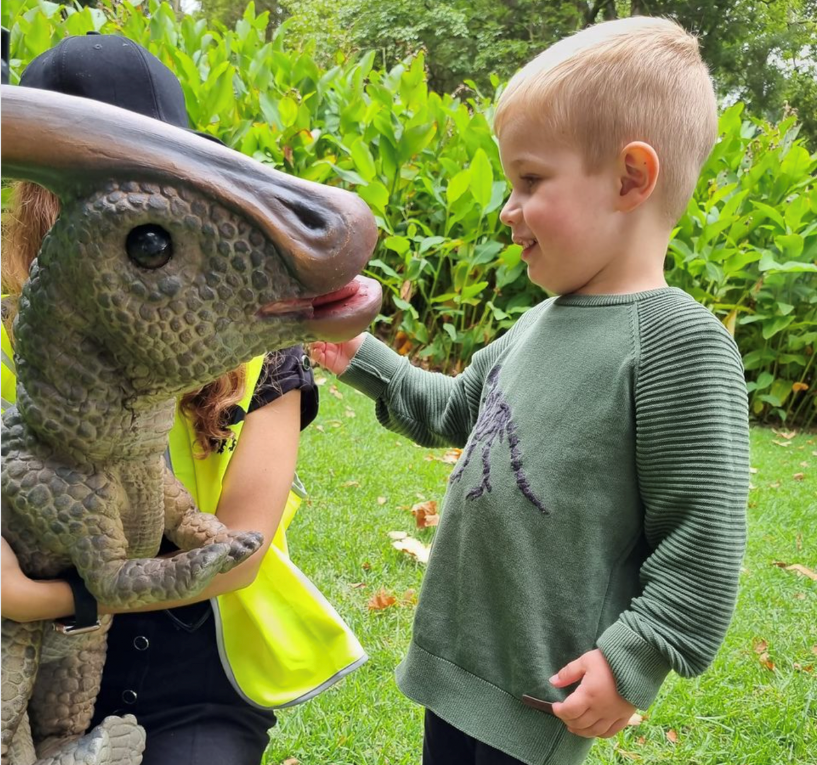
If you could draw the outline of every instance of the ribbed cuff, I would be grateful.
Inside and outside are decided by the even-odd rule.
[[[665,658],[652,646],[623,623],[619,621],[611,625],[597,640],[597,647],[602,651],[616,679],[617,690],[620,695],[639,709],[647,709],[654,700],[670,668]]]
[[[338,379],[342,382],[355,388],[374,400],[379,399],[384,393],[390,381],[395,377],[400,367],[408,362],[407,360],[368,333],[362,345],[353,358],[348,368]]]

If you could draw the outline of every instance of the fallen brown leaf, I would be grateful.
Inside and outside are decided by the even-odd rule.
[[[795,473],[793,476],[794,480],[801,481],[805,479],[805,474],[801,472],[799,473]]]
[[[348,408],[345,411],[345,416],[348,418],[355,418],[356,414],[352,409]]]
[[[315,428],[320,432],[325,432],[325,430],[323,426],[321,425],[316,425]]]
[[[816,655],[817,655],[817,645],[813,645],[811,649],[812,653]]]
[[[637,738],[636,741],[639,745],[642,745],[646,743],[646,738],[643,736],[641,736]]]
[[[333,384],[334,385],[330,385],[329,391],[331,395],[342,401],[343,395],[337,387]]]
[[[389,532],[389,536],[393,539],[392,546],[399,551],[404,552],[413,557],[420,562],[424,564],[428,562],[430,547],[426,545],[419,540],[409,536],[403,532]],[[402,536],[394,536],[397,534],[402,534]]]
[[[323,376],[317,376],[316,378],[315,376],[315,381],[316,385],[321,386],[325,385],[327,381],[327,378]]]
[[[282,762],[282,765],[300,765],[300,760],[299,760],[295,758],[288,758]]]
[[[754,642],[753,647],[754,652],[760,654],[764,653],[768,649],[768,645],[767,641],[763,640],[759,640]]]
[[[430,500],[425,502],[416,504],[410,509],[415,518],[417,527],[422,528],[437,526],[439,523],[439,516],[437,512],[437,501]]]
[[[365,587],[367,583],[363,582],[356,582],[358,583],[353,583],[348,586],[353,589],[360,589]]]
[[[798,663],[793,664],[794,669],[800,671],[808,673],[813,673],[814,668],[813,665],[807,665],[803,666]]]
[[[770,488],[776,489],[780,488],[781,484],[779,481],[778,482],[774,482],[770,484],[769,485]]]
[[[353,480],[352,481],[348,481],[341,484],[341,487],[359,487],[360,485],[361,484],[357,481]]]
[[[405,280],[401,286],[400,295],[401,299],[407,302],[410,301],[413,293],[413,282],[409,280]]]
[[[401,604],[408,606],[412,605],[416,605],[417,601],[417,592],[413,589],[407,589],[401,598]]]
[[[758,472],[758,469],[754,467],[750,467],[750,473],[755,474]]]
[[[799,463],[801,467],[806,468],[810,467],[809,466],[809,463],[805,461],[802,461]]]
[[[365,562],[360,566],[365,570],[371,570],[371,565],[369,562]]]
[[[379,496],[377,499],[377,504],[381,506],[385,504],[387,500],[386,499],[385,497]]]
[[[792,384],[792,391],[796,393],[803,391],[808,390],[808,385],[802,382],[796,382]]]
[[[392,606],[396,603],[397,598],[384,589],[382,588],[370,598],[367,605],[370,610],[382,610]]]
[[[628,722],[628,726],[636,726],[640,725],[643,720],[643,716],[635,712],[631,717]]]
[[[784,568],[789,571],[793,571],[803,576],[805,576],[813,580],[813,581],[817,581],[817,573],[812,570],[801,564],[793,564]]]
[[[678,740],[678,733],[673,729],[671,729],[666,732],[666,737],[669,742],[676,744]]]
[[[797,431],[783,431],[772,429],[773,433],[787,440],[790,440],[797,436]]]
[[[445,462],[449,464],[456,464],[458,461],[462,453],[462,449],[457,448],[453,448],[445,452],[442,459],[444,463]]]
[[[640,754],[626,750],[622,748],[616,743],[615,750],[616,754],[623,759],[635,761],[640,761],[644,758]]]
[[[775,665],[773,661],[772,662],[768,653],[765,652],[760,654],[759,659],[760,663],[770,671],[775,671]]]
[[[779,446],[784,447],[788,447],[792,444],[789,442],[781,442],[773,439],[772,443]]]
[[[788,563],[781,561],[777,560],[772,562],[772,566],[773,565],[780,568],[785,568],[790,564],[786,564]]]

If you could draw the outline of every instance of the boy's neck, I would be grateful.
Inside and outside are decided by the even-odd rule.
[[[664,224],[645,219],[623,233],[615,247],[616,253],[610,260],[607,266],[594,276],[587,284],[575,291],[575,294],[629,294],[668,287],[664,274],[664,264],[671,233]]]

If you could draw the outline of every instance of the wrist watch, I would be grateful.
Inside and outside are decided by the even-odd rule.
[[[83,580],[75,568],[62,573],[59,578],[67,582],[71,588],[74,602],[74,616],[55,620],[52,624],[55,631],[62,634],[73,635],[89,633],[98,630],[101,625],[98,616],[98,608],[96,600],[87,588]]]

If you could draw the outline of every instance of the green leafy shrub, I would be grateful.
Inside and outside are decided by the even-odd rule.
[[[3,24],[12,29],[12,68],[15,78],[30,59],[65,36],[93,30],[120,33],[143,44],[175,71],[182,81],[192,123],[252,157],[310,180],[344,186],[358,192],[375,213],[382,236],[369,270],[384,286],[385,300],[379,330],[401,351],[439,369],[459,370],[473,353],[511,325],[519,314],[544,297],[525,277],[519,250],[499,220],[499,211],[509,192],[490,127],[496,95],[482,95],[471,81],[463,98],[429,92],[422,54],[388,71],[373,69],[374,53],[348,60],[339,55],[333,68],[318,67],[310,51],[287,50],[285,23],[268,36],[269,15],[249,8],[233,29],[213,28],[196,16],[175,17],[169,5],[154,0],[138,5],[124,1],[84,10],[39,0],[10,0],[3,5]],[[777,126],[744,117],[739,103],[721,117],[721,138],[703,172],[694,198],[675,232],[668,255],[668,279],[712,309],[735,335],[746,365],[753,412],[758,418],[810,425],[817,411],[814,341],[817,334],[817,194],[814,173],[817,162],[800,141],[792,118]]]

